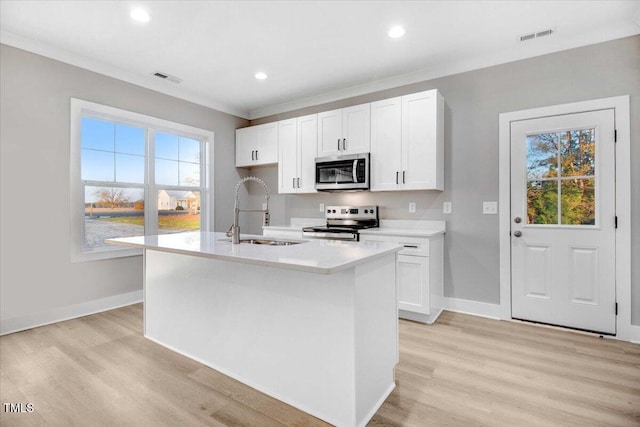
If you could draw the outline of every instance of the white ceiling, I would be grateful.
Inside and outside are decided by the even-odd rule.
[[[424,80],[640,33],[640,1],[282,1],[20,1],[0,0],[0,42],[5,43],[246,118],[255,118]],[[143,6],[152,15],[149,23],[141,24],[128,17],[133,6]],[[520,43],[519,36],[553,27],[554,35]],[[385,34],[393,24],[402,24],[406,29],[405,38],[393,40]],[[158,70],[184,80],[178,84],[161,80],[151,74]],[[268,80],[258,81],[253,77],[258,70],[269,74]]]

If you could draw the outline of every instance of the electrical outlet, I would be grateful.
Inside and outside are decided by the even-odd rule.
[[[447,214],[451,214],[452,212],[452,203],[450,202],[444,202],[443,205],[443,213]]]
[[[320,203],[319,206],[319,212],[323,212],[324,214],[325,209],[325,205],[322,203]]]
[[[414,202],[410,202],[409,205],[409,213],[415,213],[416,211],[416,203]]]
[[[267,203],[263,203],[262,206],[262,210],[266,210],[267,208]]]
[[[483,202],[483,214],[497,214],[498,212],[498,206],[497,202]]]

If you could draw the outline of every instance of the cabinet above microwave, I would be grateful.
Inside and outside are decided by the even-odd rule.
[[[329,111],[318,113],[318,157],[322,157],[334,155],[344,155],[366,153],[370,152],[370,103]]]

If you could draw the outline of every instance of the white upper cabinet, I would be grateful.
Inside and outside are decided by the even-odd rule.
[[[346,108],[324,112],[318,114],[318,157],[349,154],[366,153],[370,150],[371,108],[371,104],[363,104]]]
[[[248,167],[278,163],[278,193],[306,193],[315,192],[315,158],[348,154],[371,153],[370,175],[370,191],[427,190],[444,190],[444,99],[436,89],[384,100],[236,130],[236,167]]]
[[[278,159],[278,122],[236,129],[236,167],[247,167],[264,165],[277,163]]]
[[[316,192],[315,185],[315,158],[317,157],[318,135],[317,113],[312,115],[297,118],[298,157],[299,165],[299,172],[298,176],[301,180],[297,184],[299,192],[309,193]]]
[[[401,97],[397,97],[371,103],[371,126],[370,187],[372,191],[380,191],[397,190],[401,179],[400,174],[402,170],[402,151],[401,147],[402,135],[402,118],[401,114],[402,104]]]
[[[296,193],[296,179],[298,176],[297,145],[297,139],[296,118],[291,119],[278,122],[278,135],[279,139],[278,144],[278,193]]]
[[[438,190],[444,190],[444,100],[437,90],[432,90],[402,97],[402,146],[403,168],[404,177],[402,183],[404,189],[409,190],[429,189]]]
[[[444,190],[444,175],[443,171],[444,161],[444,100],[437,89],[371,103],[371,191],[420,190]]]
[[[318,113],[318,157],[322,157],[340,153],[342,146],[342,109]]]
[[[279,131],[278,158],[278,193],[308,193],[315,192],[315,160],[318,141],[318,116],[314,114],[278,122]]]

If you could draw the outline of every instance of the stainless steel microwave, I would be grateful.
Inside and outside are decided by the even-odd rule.
[[[369,189],[369,181],[370,153],[315,158],[315,188],[319,191],[346,191],[365,190]]]

